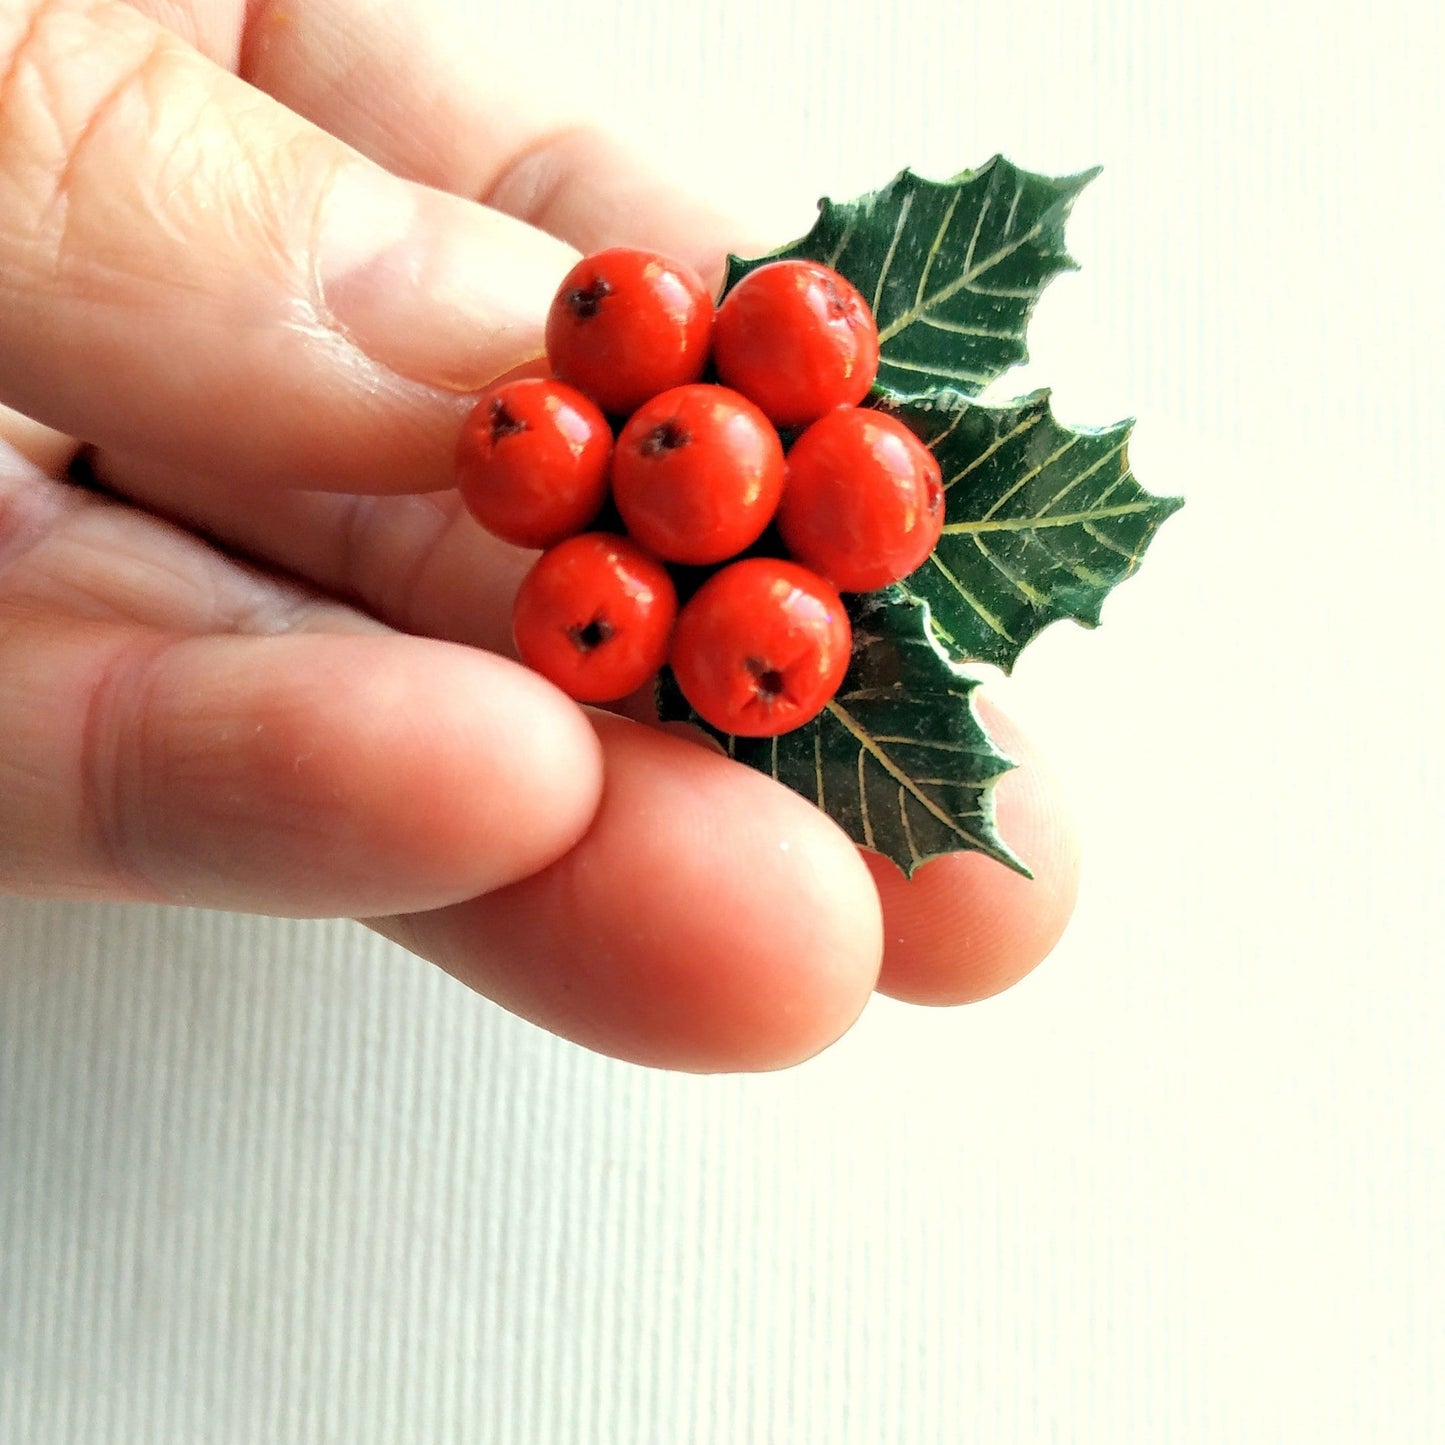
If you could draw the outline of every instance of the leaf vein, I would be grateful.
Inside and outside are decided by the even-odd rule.
[[[982,520],[974,522],[946,523],[942,530],[945,535],[971,534],[996,531],[1009,532],[1025,532],[1078,525],[1111,517],[1137,514],[1151,510],[1156,499],[1147,498],[1136,502],[1122,503],[1081,512]]]
[[[1046,516],[1052,508],[1078,486],[1098,471],[1111,460],[1121,454],[1127,445],[1127,437],[1107,452],[1099,457],[1089,466],[1070,480],[1064,487],[1041,508],[1037,515],[1041,518]]]
[[[1030,540],[1052,559],[1057,567],[1085,584],[1094,588],[1106,591],[1113,585],[1113,579],[1061,554],[1056,548],[1049,546],[1041,537],[1033,536]]]
[[[901,784],[898,789],[898,809],[906,844],[912,862],[917,863],[921,862],[922,858],[917,847],[908,815],[907,800],[907,793]]]
[[[1022,341],[1024,335],[1024,331],[1005,328],[993,328],[968,323],[954,322],[928,315],[919,316],[919,324],[952,334],[990,339]]]
[[[1024,186],[1022,178],[1016,181],[1014,193],[1009,209],[1004,228],[1004,234],[1008,235],[1012,232],[1018,208],[1023,196]]]
[[[858,755],[857,775],[859,792],[860,810],[863,825],[865,846],[871,849],[875,847],[871,818],[871,813],[867,797],[865,772],[866,754],[864,748],[860,747]],[[856,734],[856,729],[852,728],[848,720],[843,724]],[[830,709],[837,711],[833,704],[829,704]]]
[[[988,627],[999,636],[1011,643],[1015,641],[999,619],[988,611],[968,590],[940,559],[935,551],[929,559],[950,584]]]
[[[878,316],[883,289],[892,266],[895,254],[913,201],[914,193],[910,192],[905,197],[900,207],[889,246],[875,287],[872,306],[874,316]]]
[[[995,379],[992,375],[971,370],[958,368],[948,368],[932,363],[921,363],[905,361],[895,356],[890,356],[883,359],[882,365],[896,367],[905,371],[925,373],[980,385],[987,385]]]
[[[985,451],[949,479],[945,486],[947,490],[980,467],[1010,441],[1036,426],[1043,417],[1043,413],[1039,412],[1001,436],[988,446]]]
[[[1081,524],[1085,532],[1096,541],[1107,549],[1126,559],[1132,568],[1134,561],[1133,549],[1124,547],[1097,527],[1092,521],[1086,521]]]
[[[854,737],[860,748],[859,777],[863,776],[863,754],[871,756],[893,780],[908,791],[926,811],[957,836],[990,852],[989,847],[967,830],[959,826],[949,814],[916,789],[908,777],[875,742],[845,708],[835,699],[827,704],[828,709]]]
[[[1081,438],[1077,432],[1069,435],[1064,444],[1028,471],[1016,479],[1012,485],[1000,495],[985,513],[982,520],[986,521],[990,519],[1009,501],[1031,481],[1076,445]]]
[[[830,269],[837,269],[840,260],[855,231],[858,212],[856,208],[850,212],[838,241],[828,258],[826,263]]]
[[[955,190],[931,245],[923,267],[915,294],[915,306],[920,305],[933,264],[940,251],[963,192],[960,188]]]
[[[1046,605],[1048,599],[988,549],[979,535],[975,534],[971,537],[975,546],[981,555],[1016,592],[1027,602],[1036,606]]]
[[[962,289],[968,289],[980,294],[1003,295],[1010,293],[1002,291],[987,292],[973,286],[972,282],[1037,236],[1049,218],[1047,214],[1014,241],[1001,247],[975,266],[971,265],[973,242],[962,274],[942,287],[919,306],[912,307],[902,313],[880,332],[880,343],[884,343],[894,335],[917,320],[922,311],[940,305]],[[1036,293],[1033,289],[1012,293],[1024,298],[1032,298]],[[980,228],[989,203],[986,199],[980,214]],[[976,227],[974,242],[978,233]]]

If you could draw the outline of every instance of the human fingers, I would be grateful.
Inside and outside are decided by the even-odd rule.
[[[101,473],[117,490],[147,506],[273,565],[295,572],[320,587],[355,599],[399,628],[504,651],[510,650],[510,601],[533,556],[490,537],[465,514],[451,490],[414,497],[359,496],[301,491],[275,492],[262,507],[230,478],[167,463],[152,456],[111,451],[99,457]],[[584,251],[623,244],[660,247],[686,257],[718,279],[729,248],[763,250],[766,243],[747,241],[748,227],[669,183],[646,159],[605,134],[576,129],[500,163],[510,177],[497,198],[520,218],[541,225]]]
[[[119,494],[250,557],[303,578],[318,589],[352,601],[399,630],[482,647],[505,654],[512,651],[510,612],[517,586],[537,555],[493,539],[464,511],[454,490],[402,497],[278,490],[260,507],[247,492],[228,481],[158,464],[148,458],[104,453],[95,457],[99,477]]]
[[[662,246],[716,274],[725,246],[745,249],[741,228],[658,180],[646,165],[606,137],[571,129],[454,124],[458,103],[444,86],[427,85],[433,113],[448,118],[442,132],[466,140],[438,145],[436,136],[405,123],[405,106],[390,107],[389,100],[409,95],[407,86],[338,86],[335,77],[367,63],[368,46],[360,39],[348,49],[328,37],[327,5],[315,3],[305,13],[322,24],[290,26],[265,43],[272,64],[255,76],[274,92],[405,173],[419,169],[435,184],[483,192],[493,204],[533,221],[585,249],[624,242]],[[979,858],[956,857],[928,866],[910,884],[875,859],[889,912],[897,917],[883,987],[920,1000],[959,1001],[1002,987],[1028,969],[1050,947],[1067,912],[1076,865],[1056,800],[1044,787],[1019,800],[1021,784],[1037,774],[1019,772],[1001,786],[1000,799],[1008,836],[1032,859],[1039,881],[1028,885]],[[363,598],[385,593],[408,622],[503,645],[500,615],[516,570],[469,564],[489,547],[446,502],[403,507],[383,498],[356,508],[328,498],[289,498],[312,526],[284,525],[268,540],[264,519],[232,514],[226,524],[250,546],[286,545],[289,565],[316,565],[305,540],[345,534],[350,544],[320,549],[333,570]],[[196,504],[196,490],[180,487],[171,500]],[[466,97],[491,94],[494,86],[462,87]],[[970,925],[981,917],[994,921],[993,935]],[[1027,841],[1035,836],[1044,843],[1033,857]]]
[[[506,609],[527,557],[484,536],[458,508],[454,497],[345,499],[297,494],[284,498],[284,511],[262,514],[221,490],[181,477],[140,483],[151,504],[180,509],[247,547],[283,557],[285,563],[365,601],[397,625],[500,648],[508,646]],[[1022,977],[1052,948],[1068,918],[1077,884],[1077,855],[1073,832],[1053,780],[1035,750],[1001,717],[999,735],[1023,764],[999,786],[1000,817],[1004,835],[1032,866],[1036,878],[1026,881],[978,855],[958,855],[930,864],[908,881],[883,859],[868,857],[886,910],[888,939],[881,988],[917,1002],[959,1003],[997,991]],[[602,244],[639,238],[637,229],[621,229],[598,238]],[[632,216],[629,227],[646,224],[646,217]]]
[[[0,789],[0,874],[10,888],[94,896],[161,897],[278,912],[373,911],[365,901],[339,894],[338,876],[383,869],[394,898],[429,863],[482,888],[499,849],[522,852],[550,788],[582,792],[597,785],[592,759],[565,738],[531,736],[545,714],[514,698],[529,745],[545,756],[542,806],[492,777],[486,706],[458,684],[457,655],[482,662],[495,683],[521,671],[477,653],[389,636],[296,637],[300,629],[364,628],[366,620],[219,557],[194,538],[128,509],[37,477],[10,490],[0,452],[0,513],[8,527],[0,565],[0,737],[18,777],[121,778],[79,785],[84,798],[70,802],[53,786]],[[872,988],[880,951],[877,900],[857,852],[834,826],[800,799],[714,754],[603,714],[585,739],[602,754],[607,790],[583,837],[534,889],[503,887],[495,894],[380,926],[518,1012],[608,1052],[696,1069],[776,1066],[814,1052],[848,1027]],[[130,734],[144,738],[149,767],[69,763],[70,756],[108,757],[136,746],[75,740],[113,735],[114,702],[87,701],[100,645],[151,646],[177,648]],[[406,646],[423,680],[394,702],[368,684],[384,670],[375,643]],[[451,773],[417,764],[438,726],[458,734]],[[205,626],[284,634],[195,640],[182,649],[184,632]],[[308,644],[284,672],[257,642]],[[222,707],[210,674],[230,664]],[[491,836],[468,837],[491,812]],[[436,718],[437,698],[460,719]]]
[[[950,854],[922,866],[910,881],[890,862],[873,853],[864,855],[881,899],[886,921],[884,959],[879,982],[880,991],[913,1003],[943,1005],[972,1002],[1011,987],[1043,960],[1058,942],[1073,909],[1080,877],[1077,839],[1058,784],[1038,750],[1014,724],[994,706],[983,704],[980,708],[996,744],[1019,765],[998,783],[996,795],[999,832],[1032,870],[1033,879],[1025,878],[976,853]]]
[[[196,539],[46,480],[9,448],[0,447],[0,888],[42,896],[159,900],[294,915],[370,914],[431,907],[504,887],[562,855],[588,827],[601,790],[601,750],[584,714],[547,684],[514,664],[474,650],[399,635],[286,584],[276,584],[208,554]],[[206,635],[218,623],[235,631]]]
[[[222,63],[235,63],[245,79],[398,175],[478,201],[536,226],[585,253],[613,244],[645,245],[695,265],[712,284],[721,281],[724,242],[764,250],[763,241],[709,201],[666,176],[628,145],[590,123],[566,96],[547,90],[545,54],[500,56],[489,36],[485,9],[443,0],[379,0],[359,9],[349,0],[313,0],[286,6],[200,5],[169,0],[132,0],[140,8],[177,23]]]
[[[880,948],[878,901],[860,856],[839,829],[803,800],[707,749],[617,717],[594,717],[606,756],[607,789],[587,837],[556,864],[514,887],[448,909],[373,922],[380,930],[522,1016],[593,1049],[640,1063],[698,1071],[774,1069],[798,1062],[836,1040],[854,1020],[874,987]]]
[[[76,453],[77,445],[73,439],[44,426],[13,410],[0,406],[0,444],[6,444],[23,458],[35,464],[47,476],[57,475],[64,470]]]
[[[452,447],[470,392],[539,353],[545,305],[573,253],[531,228],[452,196],[400,180],[207,60],[172,34],[114,0],[28,0],[0,14],[0,400],[59,430],[252,485],[286,483],[358,491],[425,491],[449,484]]]
[[[176,30],[218,62],[397,175],[476,200],[529,221],[583,250],[595,249],[637,222],[647,244],[715,272],[718,258],[714,242],[731,223],[716,208],[669,183],[615,139],[592,128],[567,96],[548,90],[546,54],[498,54],[484,8],[443,0],[375,0],[360,8],[349,0],[303,0],[299,3],[246,5],[239,0],[130,0],[134,7]]]
[[[1078,861],[1074,832],[1054,778],[1036,748],[998,708],[986,708],[987,725],[1005,752],[1020,763],[997,787],[998,818],[1002,835],[1030,866],[1035,878],[1026,880],[977,854],[953,855],[926,865],[910,881],[882,857],[864,854],[882,900],[887,926],[881,990],[918,1003],[955,1004],[987,996],[1018,981],[1050,951],[1067,921],[1077,887]],[[501,562],[524,555],[485,538],[465,517],[457,518],[454,498],[362,498],[367,520],[346,525],[347,546],[334,555],[332,585],[369,596],[373,605],[399,627],[432,626],[457,639],[505,649],[509,577],[494,564],[478,565],[491,546]],[[346,498],[295,494],[284,497],[286,507],[307,507],[314,534],[301,527],[289,529],[293,537],[325,535],[323,511],[345,508]],[[169,494],[173,500],[198,494],[178,478]],[[241,527],[251,515],[239,508],[233,525]]]

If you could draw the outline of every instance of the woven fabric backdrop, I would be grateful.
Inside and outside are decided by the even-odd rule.
[[[1435,1442],[1445,1438],[1445,1114],[1440,634],[1442,185],[1420,134],[1440,116],[1441,9],[1417,4],[937,3],[532,1],[491,17],[490,43],[539,68],[783,240],[807,227],[815,197],[871,189],[904,164],[941,176],[1000,151],[1039,171],[1107,167],[1077,208],[1071,239],[1084,270],[1057,283],[1039,310],[1028,383],[1049,382],[1067,420],[1140,419],[1133,456],[1144,484],[1191,498],[1092,634],[1058,626],[1030,651],[1000,695],[1051,751],[1077,810],[1088,853],[1078,922],[1047,966],[1009,995],[966,1011],[928,1014],[879,1001],[845,1043],[783,1077],[697,1080],[617,1066],[541,1035],[356,926],[0,901],[0,1442],[29,1445],[969,1445]]]

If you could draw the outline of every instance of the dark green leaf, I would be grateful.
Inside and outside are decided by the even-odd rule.
[[[1031,174],[1000,158],[940,184],[904,171],[883,189],[848,202],[821,201],[819,219],[807,236],[765,258],[729,260],[727,287],[771,260],[801,256],[833,266],[863,292],[878,319],[882,356],[873,401],[903,418],[938,454],[948,488],[945,532],[932,558],[900,588],[849,601],[856,639],[852,666],[836,699],[813,723],[775,740],[721,739],[731,755],[810,797],[862,844],[890,857],[909,873],[929,858],[962,849],[981,851],[1022,872],[1028,871],[996,834],[992,787],[1012,764],[995,748],[972,708],[976,680],[958,671],[958,662],[981,661],[1011,668],[1021,648],[1049,623],[1066,616],[1094,626],[1105,595],[1134,570],[1157,528],[1181,503],[1143,491],[1128,471],[1129,422],[1097,430],[1064,428],[1052,416],[1045,391],[1007,405],[984,405],[971,399],[1027,355],[1024,331],[1038,297],[1053,277],[1075,266],[1064,245],[1064,228],[1074,199],[1096,171],[1057,179]],[[658,692],[662,716],[697,721],[665,672]]]
[[[965,849],[981,851],[1026,875],[1029,871],[996,834],[993,795],[994,783],[1014,765],[995,748],[973,710],[972,694],[979,682],[954,669],[930,638],[923,604],[892,592],[853,599],[854,651],[850,669],[836,698],[815,721],[773,740],[734,738],[709,729],[735,759],[768,774],[813,801],[860,844],[890,858],[908,874],[932,857]],[[663,674],[658,705],[664,719],[684,719],[705,727],[687,705],[668,672]]]
[[[877,386],[881,391],[903,394],[947,386],[974,394],[1027,357],[1025,330],[1032,308],[1049,280],[1076,265],[1064,246],[1064,226],[1074,199],[1097,171],[1057,179],[1032,174],[997,156],[981,168],[939,184],[905,170],[886,187],[849,202],[821,201],[819,219],[806,237],[765,257],[752,260],[729,258],[727,290],[754,268],[776,259],[800,257],[824,262],[848,278],[871,304],[880,329],[881,360]]]
[[[1132,478],[1127,449],[1132,421],[1099,429],[1065,428],[1053,417],[1046,390],[1006,405],[983,404],[950,391],[900,399],[884,404],[929,443],[941,463],[947,498],[945,531],[932,557],[906,581],[908,592],[930,603],[932,628],[956,661],[984,661],[1010,669],[1022,648],[1048,624],[1068,616],[1087,626],[1096,626],[1106,594],[1134,571],[1157,529],[1182,503],[1181,499],[1151,495]]]

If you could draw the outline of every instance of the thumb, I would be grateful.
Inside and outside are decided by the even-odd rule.
[[[541,323],[554,288],[574,256],[566,246],[511,218],[389,174],[115,0],[25,0],[0,12],[0,400],[65,433],[221,477],[353,491],[422,491],[450,486],[451,448],[470,393],[542,353]]]

